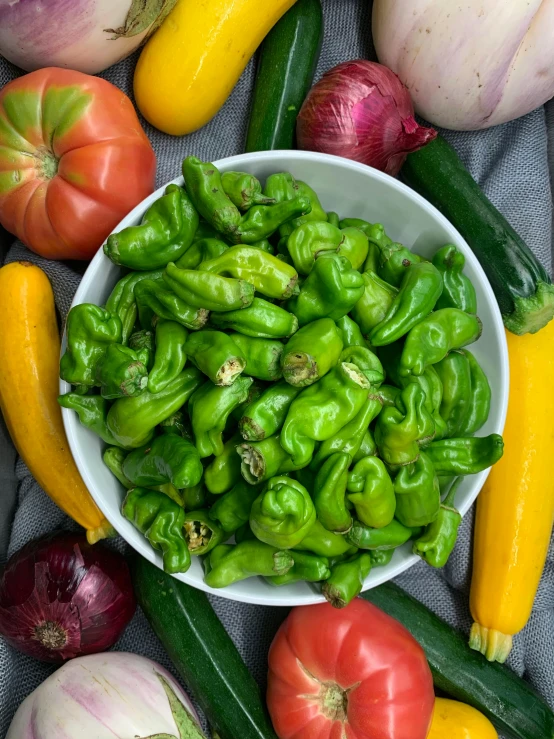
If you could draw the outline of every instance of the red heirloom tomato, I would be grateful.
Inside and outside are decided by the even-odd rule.
[[[270,649],[267,703],[276,732],[280,739],[409,739],[426,739],[431,722],[434,702],[432,677],[423,650],[402,625],[366,601],[357,599],[344,609],[335,609],[329,603],[294,608],[278,631]]]
[[[0,223],[19,238],[31,249],[44,257],[58,259],[90,259],[119,221],[154,189],[156,162],[154,153],[128,97],[120,90],[105,80],[78,72],[57,68],[44,68],[21,77],[7,84],[0,92]]]

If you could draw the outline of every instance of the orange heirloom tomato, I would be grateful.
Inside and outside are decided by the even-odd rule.
[[[9,82],[0,92],[0,223],[39,255],[55,259],[90,259],[122,218],[154,189],[156,164],[155,154],[140,124],[132,103],[123,92],[105,80],[75,71],[51,67],[38,70]]]
[[[335,609],[328,603],[294,608],[280,628],[270,648],[267,703],[276,733],[280,739],[426,739],[431,724],[434,702],[432,676],[422,648],[402,625],[368,602],[357,599],[344,609]]]

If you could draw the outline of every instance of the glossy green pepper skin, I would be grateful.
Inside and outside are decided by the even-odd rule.
[[[216,547],[204,561],[206,572],[204,580],[207,585],[212,588],[222,588],[244,579],[258,575],[269,577],[286,574],[294,565],[294,561],[290,553],[276,548],[256,539],[243,541],[239,544],[233,545],[222,544]]]
[[[386,384],[382,384],[376,392],[375,390],[375,395],[381,400],[383,407],[394,407],[396,404],[396,400],[401,391],[401,388]]]
[[[364,233],[368,238],[368,252],[362,270],[364,272],[370,270],[377,273],[380,257],[380,251],[377,242],[381,243],[383,239],[384,231],[383,227],[379,224],[372,224],[362,219],[354,218],[341,219],[339,226],[341,229],[350,228],[356,228]]]
[[[348,475],[347,487],[348,493],[347,498],[354,506],[357,517],[362,523],[375,528],[382,528],[390,524],[395,514],[396,504],[393,484],[385,466],[381,460],[374,456],[368,456],[355,464],[352,470]]]
[[[249,306],[240,310],[234,310],[226,312],[213,312],[210,317],[213,324],[220,327],[233,330],[255,338],[287,338],[296,332],[298,328],[298,321],[295,316],[279,306],[259,298],[255,298]]]
[[[259,180],[251,174],[237,171],[229,171],[221,174],[221,181],[224,192],[231,201],[239,210],[244,211],[257,204],[273,204],[275,200],[262,194],[262,186]]]
[[[327,221],[336,227],[340,227],[340,219],[339,215],[335,212],[334,211],[330,211],[328,212],[327,213]]]
[[[380,567],[388,565],[391,561],[394,555],[394,549],[389,549],[387,550],[370,550],[369,552],[371,559],[372,563],[372,567]]]
[[[263,191],[264,195],[278,203],[295,198],[298,194],[298,186],[293,176],[287,172],[271,174],[267,179]]]
[[[253,484],[265,481],[273,477],[297,470],[300,466],[294,463],[290,454],[285,451],[280,442],[280,436],[273,436],[261,440],[242,443],[237,448],[237,452],[240,456],[241,462],[241,474],[248,483]]]
[[[173,434],[178,435],[190,441],[193,441],[192,427],[191,427],[189,419],[182,411],[177,411],[159,423],[158,429],[163,434]]]
[[[454,350],[434,366],[443,386],[443,394],[440,409],[440,414],[446,425],[444,436],[446,438],[460,436],[460,432],[470,408],[472,402],[471,391],[471,376],[468,358],[460,350]]]
[[[142,447],[135,449],[127,455],[123,463],[123,473],[135,486],[148,487],[165,484],[169,482],[179,489],[195,486],[200,482],[203,474],[203,467],[194,444],[178,435],[170,434],[164,434],[156,437]]]
[[[351,544],[347,540],[346,536],[336,534],[324,528],[322,524],[316,519],[315,523],[308,533],[300,543],[294,547],[295,550],[306,551],[316,555],[331,558],[354,553],[358,550]]]
[[[296,180],[293,186],[294,197],[301,197],[308,200],[310,208],[306,213],[283,225],[279,229],[280,237],[287,237],[299,226],[305,223],[314,222],[325,222],[328,218],[327,214],[323,208],[315,191],[306,183],[300,180]],[[287,182],[286,189],[286,195],[290,194],[289,184]]]
[[[419,446],[433,438],[435,431],[435,426],[431,415],[425,406],[425,395],[422,389],[417,384],[408,384],[397,397],[395,407],[384,407],[378,417],[375,429],[375,440],[382,458],[390,466],[408,465],[416,461],[419,455]]]
[[[148,388],[150,392],[156,393],[162,390],[183,371],[187,358],[185,346],[189,332],[179,323],[159,318],[155,328],[156,345],[154,357],[154,363],[148,377]]]
[[[283,575],[265,578],[268,583],[275,586],[281,586],[300,581],[309,582],[318,582],[326,579],[330,576],[329,561],[327,558],[293,550],[290,553],[294,562],[293,568]]]
[[[229,536],[214,520],[209,517],[209,513],[206,508],[205,510],[194,510],[186,512],[184,524],[184,533],[188,548],[190,552],[193,556],[206,555],[217,546],[225,541]]]
[[[361,552],[345,560],[332,565],[330,577],[323,583],[322,593],[328,602],[335,608],[342,608],[348,605],[362,590],[364,582],[371,570],[372,562],[370,554],[366,552]]]
[[[282,365],[283,377],[288,383],[297,387],[306,387],[318,381],[332,369],[338,363],[343,347],[342,336],[332,318],[323,318],[312,322],[297,331],[287,344],[282,357]]]
[[[238,432],[225,442],[222,453],[213,459],[204,472],[204,482],[208,491],[214,495],[220,495],[229,491],[237,483],[241,480],[241,461],[236,450],[242,439]]]
[[[364,338],[358,325],[350,316],[345,316],[336,321],[336,325],[340,332],[343,340],[344,347],[360,346],[364,348],[368,346],[367,342]]]
[[[135,351],[121,344],[109,344],[104,354],[96,366],[96,383],[100,388],[102,397],[109,399],[140,395],[145,389],[148,382],[148,374],[146,366],[141,362]]]
[[[459,512],[454,506],[458,484],[464,478],[459,478],[451,487],[441,506],[436,519],[427,526],[422,536],[415,540],[413,546],[413,552],[421,557],[430,565],[436,568],[444,567],[455,546],[462,517]]]
[[[273,382],[282,378],[281,359],[284,349],[284,345],[279,341],[275,339],[261,338],[256,338],[235,332],[229,335],[244,357],[247,365],[243,368],[243,374],[265,381]]]
[[[390,284],[396,287],[400,286],[404,277],[405,273],[412,265],[425,261],[418,255],[412,252],[401,244],[393,242],[389,239],[389,243],[380,245],[380,256],[378,272],[379,277]]]
[[[187,368],[176,378],[167,385],[161,393],[153,394],[147,390],[140,395],[130,398],[120,398],[113,403],[107,415],[107,427],[118,445],[127,448],[137,448],[148,442],[152,435],[154,429],[158,424],[181,408],[192,394],[201,384],[203,379],[201,373],[195,368]]]
[[[120,318],[101,307],[87,303],[74,306],[69,312],[66,323],[67,341],[67,348],[60,362],[60,377],[67,382],[76,385],[90,387],[96,384],[96,370],[109,345],[113,343],[120,343],[122,336],[122,324]]]
[[[104,253],[114,263],[137,271],[157,269],[181,257],[190,246],[199,223],[199,215],[185,190],[177,185],[171,184],[166,187],[164,195],[156,200],[147,210],[140,225],[128,227],[109,236],[104,247]]]
[[[240,212],[227,195],[224,190],[219,170],[212,163],[204,162],[193,156],[189,156],[183,160],[182,171],[185,182],[186,189],[195,207],[202,217],[217,231],[231,238],[238,230],[241,218]]]
[[[201,271],[180,269],[175,264],[170,262],[164,271],[163,278],[168,288],[188,304],[196,308],[203,308],[210,311],[232,311],[249,306],[254,298],[254,286],[243,280],[223,277],[219,275]]]
[[[227,251],[230,247],[222,241],[216,238],[204,238],[194,242],[191,246],[175,263],[178,268],[183,269],[192,270],[197,269],[202,262],[215,259],[219,257]]]
[[[296,315],[301,327],[316,319],[327,317],[338,320],[347,314],[362,297],[365,287],[363,279],[359,272],[354,269],[346,258],[334,253],[323,253],[316,259],[312,270],[303,283],[298,295],[290,299],[286,305],[287,309]]]
[[[145,279],[136,285],[135,294],[140,324],[143,329],[152,329],[158,317],[178,322],[190,330],[199,330],[205,325],[208,319],[209,311],[204,308],[194,308],[166,287],[163,280],[155,280]]]
[[[369,244],[367,236],[358,228],[347,227],[340,230],[343,236],[338,252],[340,256],[346,257],[349,261],[353,269],[360,270],[363,266],[367,257],[369,249]]]
[[[248,406],[244,411],[239,423],[239,428],[244,440],[249,441],[258,441],[272,436],[278,432],[284,423],[290,405],[300,392],[301,388],[293,386],[283,380],[272,385],[263,392],[261,396]]]
[[[246,360],[242,352],[230,336],[223,332],[206,329],[190,334],[185,347],[186,354],[193,364],[200,369],[216,386],[228,386],[233,384],[245,368]]]
[[[279,227],[300,216],[309,213],[311,209],[310,201],[306,197],[298,196],[293,199],[272,205],[256,205],[250,208],[242,217],[236,232],[228,237],[232,242],[238,244],[253,244],[272,235]]]
[[[105,308],[109,313],[117,315],[120,319],[122,324],[121,344],[127,345],[134,328],[137,318],[138,312],[135,297],[135,286],[144,279],[160,280],[164,270],[154,270],[156,271],[136,272],[131,272],[117,282],[112,291],[106,303]]]
[[[455,308],[445,308],[434,312],[409,331],[406,339],[400,362],[400,374],[406,376],[410,374],[421,375],[427,366],[441,361],[451,350],[463,347],[477,340],[482,333],[482,324],[478,317]]]
[[[299,544],[314,524],[316,517],[316,510],[309,494],[305,487],[295,480],[284,476],[279,476],[269,479],[264,489],[254,502],[251,509],[249,521],[251,530],[259,540],[271,545],[280,549],[288,549]]]
[[[394,480],[394,490],[396,497],[396,517],[405,527],[413,527],[424,526],[434,521],[439,512],[440,504],[440,488],[438,478],[432,462],[425,452],[421,452],[419,457],[415,462],[400,469]]]
[[[369,348],[360,346],[351,346],[343,349],[338,362],[346,362],[354,365],[359,369],[369,382],[371,392],[378,389],[385,377],[382,365],[378,357]]]
[[[431,443],[426,451],[433,464],[438,475],[442,476],[475,474],[495,464],[503,456],[503,438],[497,434],[492,434],[486,437],[477,437],[445,439]]]
[[[322,221],[313,223],[309,222],[299,226],[288,236],[287,247],[297,272],[302,275],[307,275],[311,272],[318,257],[326,252],[338,254],[339,248],[343,240],[343,235],[342,231],[328,223]]]
[[[433,257],[432,262],[442,275],[444,284],[443,292],[436,305],[437,309],[452,307],[474,314],[477,312],[477,301],[475,289],[471,281],[463,272],[465,264],[465,257],[455,246],[450,244],[443,247],[437,251]]]
[[[82,395],[78,393],[71,392],[58,397],[58,402],[61,407],[73,410],[77,413],[81,424],[92,431],[110,446],[117,446],[125,448],[126,444],[121,444],[108,429],[107,422],[108,411],[110,405],[107,400],[99,395]]]
[[[304,389],[290,406],[280,437],[281,446],[292,456],[293,463],[301,467],[310,463],[315,449],[316,441],[324,441],[335,435],[339,430],[353,419],[362,408],[368,396],[369,384],[364,375],[353,364],[341,363],[328,372],[318,383]]]
[[[198,270],[246,281],[254,286],[256,291],[269,298],[284,300],[292,295],[298,281],[298,275],[295,269],[268,253],[258,248],[251,246],[238,245],[228,249],[219,257],[200,263]]]
[[[208,496],[207,495],[207,490],[202,482],[192,487],[183,489],[179,491],[183,499],[183,504],[186,511],[191,510],[197,510],[203,508],[207,503]]]
[[[218,239],[220,234],[215,228],[201,218],[200,222],[196,231],[193,238],[193,244],[204,239]]]
[[[354,464],[366,457],[377,455],[378,451],[371,429],[367,429],[362,439],[362,442],[359,449],[353,457],[353,462]]]
[[[376,273],[369,271],[365,271],[362,275],[364,282],[364,292],[359,300],[351,311],[352,318],[355,320],[364,336],[368,336],[372,330],[382,323],[385,319],[398,293],[397,289],[383,280]]]
[[[392,302],[382,322],[373,328],[368,337],[373,346],[381,346],[395,342],[403,336],[432,311],[443,290],[443,283],[441,274],[429,261],[411,265],[405,272],[398,293]]]
[[[189,402],[189,408],[196,445],[201,458],[208,457],[212,455],[219,456],[224,452],[223,432],[229,415],[237,406],[248,398],[248,393],[253,380],[246,377],[238,377],[231,386],[215,386],[212,382],[208,381],[195,391]]]
[[[470,370],[471,386],[471,390],[470,407],[458,431],[458,436],[470,436],[480,429],[485,423],[489,416],[491,400],[491,390],[488,378],[471,352],[467,350],[462,350],[468,361]]]
[[[126,452],[120,448],[111,446],[104,449],[103,458],[104,463],[112,473],[126,489],[130,489],[134,487],[133,483],[127,478],[123,472],[123,463],[126,457]]]
[[[346,533],[352,527],[352,517],[346,506],[346,489],[348,474],[351,458],[349,454],[341,452],[335,452],[328,457],[321,467],[314,481],[313,500],[318,519],[323,526],[330,531],[340,534]]]
[[[412,537],[413,533],[412,529],[403,525],[398,520],[394,519],[387,525],[381,528],[375,528],[367,526],[361,522],[355,520],[352,528],[345,537],[350,544],[362,549],[373,550],[393,550],[405,543]]]
[[[241,480],[234,485],[231,490],[227,492],[216,500],[209,510],[210,519],[217,521],[222,529],[229,534],[233,533],[242,526],[249,521],[250,513],[253,504],[260,492],[260,486],[251,485]]]
[[[160,492],[138,487],[129,491],[122,505],[122,515],[134,525],[148,540],[153,547],[162,552],[164,571],[171,574],[188,571],[191,563],[190,553],[183,532],[185,516],[184,509],[166,495]]]

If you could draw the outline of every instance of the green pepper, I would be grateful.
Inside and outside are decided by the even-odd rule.
[[[140,361],[135,351],[121,344],[109,344],[101,359],[96,366],[96,383],[100,388],[102,397],[109,399],[138,395],[144,391],[148,383],[148,374],[146,366]]]
[[[338,228],[340,227],[340,218],[337,213],[333,211],[329,211],[328,213],[327,211],[327,221],[333,225]]]
[[[488,419],[491,401],[491,389],[487,377],[479,364],[473,355],[467,350],[462,350],[468,361],[470,370],[471,384],[471,394],[469,410],[458,430],[458,436],[470,436],[480,429]]]
[[[389,549],[387,550],[370,550],[369,552],[371,559],[372,563],[372,567],[380,567],[388,565],[391,561],[394,555],[394,549]]]
[[[412,252],[401,244],[389,241],[391,243],[380,245],[380,256],[378,272],[379,277],[395,287],[399,287],[404,277],[406,270],[412,265],[425,261],[422,257]]]
[[[372,224],[364,220],[356,218],[349,218],[341,220],[339,225],[341,229],[350,228],[356,228],[364,233],[368,238],[368,253],[362,269],[363,273],[370,270],[376,273],[378,269],[380,258],[380,250],[378,244],[383,242],[384,229],[381,224]]]
[[[224,494],[216,500],[209,510],[209,515],[211,519],[217,521],[223,530],[229,534],[233,533],[244,524],[248,522],[253,502],[258,497],[260,490],[260,486],[251,485],[241,480],[234,485],[232,489]]]
[[[410,374],[421,375],[428,365],[435,364],[445,357],[450,350],[463,347],[477,340],[481,334],[482,324],[478,317],[455,308],[444,308],[433,313],[408,332],[400,362],[400,373],[405,376]]]
[[[362,439],[362,442],[357,452],[353,456],[353,462],[354,464],[366,457],[377,455],[378,450],[371,430],[367,429]]]
[[[382,346],[397,341],[432,311],[442,292],[443,286],[441,274],[429,261],[412,264],[405,272],[398,293],[392,302],[383,320],[373,328],[368,337],[373,346]]]
[[[316,517],[316,510],[309,494],[305,487],[295,480],[284,476],[279,476],[269,479],[263,490],[253,503],[250,514],[250,527],[257,539],[280,549],[288,549],[300,543],[314,524]]]
[[[246,360],[242,352],[229,335],[222,332],[205,329],[191,334],[185,346],[186,355],[213,383],[219,386],[228,386],[233,384],[243,371],[246,365]]]
[[[260,380],[273,382],[282,378],[281,359],[284,349],[283,343],[275,339],[257,338],[238,333],[231,333],[229,335],[244,357],[247,365],[243,368],[243,374],[253,377]]]
[[[306,213],[282,225],[279,229],[280,237],[288,237],[292,231],[302,224],[312,222],[323,222],[327,221],[327,214],[323,208],[315,191],[306,183],[299,180],[295,182],[293,179],[294,184],[292,188],[293,197],[302,197],[308,200],[310,208]],[[287,182],[286,190],[286,194],[289,195],[291,191]]]
[[[193,441],[192,427],[188,418],[182,411],[177,411],[159,423],[159,431],[164,434],[176,434],[190,441]]]
[[[454,245],[450,244],[443,247],[437,251],[433,257],[432,262],[442,275],[444,284],[443,292],[436,305],[437,309],[452,307],[474,314],[477,312],[477,301],[475,288],[469,278],[463,274],[465,263],[465,257]]]
[[[351,462],[351,457],[348,453],[336,452],[328,457],[321,467],[314,482],[313,500],[318,519],[325,528],[336,533],[344,534],[352,527],[352,518],[346,506],[346,487],[348,475],[348,468]]]
[[[343,236],[338,252],[342,256],[348,259],[353,269],[360,270],[363,266],[368,254],[369,248],[369,244],[367,236],[358,228],[347,227],[340,230]]]
[[[95,433],[105,442],[110,445],[126,448],[126,445],[119,442],[107,427],[107,418],[110,405],[107,400],[99,395],[83,395],[73,392],[58,396],[58,402],[62,407],[74,410],[77,414],[81,424]]]
[[[338,557],[346,554],[350,555],[357,551],[356,547],[347,541],[347,537],[339,534],[336,534],[324,528],[322,524],[316,519],[315,523],[308,533],[300,543],[294,547],[295,550],[306,551],[310,552],[318,556],[329,557]]]
[[[239,423],[239,428],[243,438],[247,441],[258,441],[272,436],[278,432],[284,423],[290,405],[299,393],[301,389],[283,380],[272,385],[263,392],[261,396],[248,406],[244,411]]]
[[[363,406],[368,396],[369,383],[363,374],[353,364],[341,363],[328,372],[318,383],[304,389],[290,406],[280,437],[281,446],[292,456],[293,463],[299,467],[309,464],[314,453],[316,441],[325,441],[333,436],[356,416]]]
[[[316,471],[311,470],[308,466],[297,470],[292,473],[292,477],[302,484],[308,491],[313,498],[314,487],[315,485]]]
[[[162,390],[183,371],[187,358],[185,348],[188,332],[180,323],[159,318],[155,326],[156,346],[153,365],[148,378],[148,388],[153,394]]]
[[[281,586],[300,581],[313,582],[318,582],[326,579],[330,576],[329,561],[327,558],[297,551],[290,552],[294,562],[293,567],[284,575],[268,577],[266,580],[269,584],[276,586]]]
[[[282,357],[282,367],[284,379],[290,384],[299,387],[306,387],[316,382],[331,370],[337,364],[343,347],[342,336],[332,318],[323,318],[312,322],[297,331],[287,344]]]
[[[212,163],[204,162],[193,156],[189,156],[182,162],[182,171],[185,182],[186,189],[193,203],[200,214],[208,223],[219,232],[231,237],[237,232],[241,218],[241,213],[226,194],[223,187],[220,172]]]
[[[187,368],[160,392],[156,394],[151,393],[147,390],[139,396],[117,399],[112,405],[107,415],[107,427],[115,440],[115,445],[131,448],[136,448],[142,446],[151,438],[154,427],[180,409],[202,382],[202,374],[195,368]]]
[[[337,254],[343,239],[343,234],[340,230],[328,223],[322,221],[313,223],[309,222],[295,228],[288,238],[287,247],[297,272],[302,275],[307,275],[311,272],[318,257],[324,253],[328,252]]]
[[[239,280],[201,271],[180,269],[175,264],[170,262],[164,271],[163,278],[168,288],[189,305],[196,308],[203,308],[210,311],[231,311],[249,306],[254,298],[254,286],[243,280]]]
[[[197,330],[203,327],[208,319],[209,311],[204,308],[194,308],[167,288],[162,280],[155,280],[145,279],[137,284],[135,288],[135,294],[140,324],[145,329],[152,329],[158,317],[178,322],[191,330]]]
[[[193,244],[199,241],[206,239],[217,239],[219,235],[218,231],[211,225],[201,218],[198,226],[193,238]]]
[[[241,462],[241,473],[245,480],[251,484],[263,482],[275,476],[284,474],[299,469],[299,465],[294,463],[290,454],[285,451],[281,445],[279,436],[272,436],[261,440],[240,444],[237,448],[237,452],[240,456]]]
[[[366,236],[374,238],[375,230],[376,225],[382,229],[384,228],[379,224],[372,224],[362,219],[356,218],[347,218],[341,219],[339,225],[341,229],[350,228],[356,228],[364,233]]]
[[[148,487],[165,484],[169,482],[179,489],[195,486],[200,482],[203,474],[203,467],[194,444],[178,435],[170,434],[163,434],[155,438],[143,446],[134,450],[128,454],[123,463],[123,473],[135,486]]]
[[[255,338],[287,338],[296,332],[298,328],[298,321],[295,316],[281,307],[260,298],[254,298],[250,306],[239,310],[234,310],[226,312],[213,312],[210,317],[213,324],[220,327],[233,330]],[[200,274],[196,272],[192,274]]]
[[[219,239],[215,238],[203,238],[193,243],[192,245],[175,263],[178,268],[183,269],[192,270],[197,269],[202,262],[214,259],[225,253],[230,247]]]
[[[122,330],[121,343],[127,345],[129,338],[133,331],[138,315],[134,291],[136,284],[144,279],[161,279],[164,270],[155,270],[157,271],[137,272],[131,272],[117,282],[112,291],[106,303],[105,308],[109,313],[117,315],[120,319],[122,323]]]
[[[120,448],[112,446],[106,448],[103,454],[103,459],[104,463],[121,484],[127,489],[131,489],[134,485],[125,475],[123,471],[123,463],[126,457],[126,452]]]
[[[269,237],[282,225],[310,212],[311,208],[310,202],[306,197],[298,196],[291,200],[273,205],[256,205],[250,208],[242,217],[237,231],[229,236],[230,240],[237,244],[252,244]]]
[[[120,317],[100,307],[86,302],[73,307],[69,312],[66,323],[67,341],[67,348],[60,362],[60,375],[63,380],[74,385],[80,385],[90,387],[96,383],[96,369],[104,355],[108,346],[113,343],[120,343],[122,336],[122,325]]]
[[[182,494],[184,508],[186,511],[191,510],[197,510],[203,508],[206,504],[208,499],[206,488],[202,482],[197,484],[197,485],[183,489],[179,492]]]
[[[301,286],[299,294],[288,301],[286,308],[297,316],[300,327],[319,318],[327,317],[338,320],[347,314],[362,297],[365,287],[363,279],[359,272],[353,269],[347,258],[334,253],[325,252],[316,259],[312,270]]]
[[[471,374],[468,359],[461,351],[454,350],[434,366],[443,386],[443,394],[439,412],[446,426],[444,438],[461,436],[459,432],[469,411],[472,400],[471,393]]]
[[[440,506],[440,487],[436,472],[430,457],[422,451],[414,463],[401,468],[394,479],[394,492],[396,496],[396,517],[404,526],[411,527],[424,526],[434,521],[438,514]]]
[[[355,320],[364,336],[368,336],[374,328],[384,321],[398,293],[397,289],[380,278],[373,272],[364,272],[362,276],[365,288],[361,297],[351,311],[352,317]]]
[[[277,204],[295,198],[298,194],[298,186],[293,176],[289,172],[271,174],[266,180],[263,192],[266,197],[273,199]]]
[[[229,439],[224,444],[222,453],[214,458],[206,468],[204,474],[204,480],[207,490],[214,495],[219,495],[228,492],[237,483],[241,480],[241,460],[236,450],[242,439],[237,432]]]
[[[358,461],[348,475],[347,488],[349,492],[347,498],[354,506],[358,519],[369,527],[382,528],[390,524],[395,514],[396,504],[393,484],[383,462],[375,456],[369,456]]]
[[[242,211],[247,210],[257,204],[271,204],[276,203],[274,199],[263,195],[262,190],[262,186],[259,180],[251,174],[237,171],[229,171],[221,174],[221,181],[224,192],[234,205]]]
[[[495,464],[503,456],[503,438],[497,434],[492,434],[486,437],[477,437],[444,439],[430,444],[426,451],[433,464],[438,475],[442,476],[475,474]]]
[[[366,552],[361,552],[345,560],[332,565],[330,577],[323,583],[322,593],[328,602],[335,608],[342,608],[348,605],[362,590],[366,578],[371,571],[372,563],[370,554]]]
[[[346,362],[354,365],[362,372],[370,384],[370,392],[378,389],[385,377],[382,365],[378,357],[366,346],[351,346],[343,349],[338,362]]]
[[[336,321],[336,325],[340,332],[343,340],[344,347],[358,346],[363,347],[367,347],[368,345],[361,332],[359,325],[349,316],[345,316]]]
[[[403,525],[394,518],[388,525],[381,528],[375,528],[367,526],[360,521],[354,520],[352,528],[345,537],[347,542],[362,549],[373,550],[393,550],[405,543],[412,537],[413,533],[412,529]]]
[[[183,530],[185,515],[184,509],[163,493],[142,488],[134,488],[128,492],[122,506],[122,515],[134,525],[148,540],[152,546],[162,552],[164,571],[171,574],[188,571],[191,563],[190,553],[184,535]]]
[[[229,416],[226,428],[226,434],[233,433],[237,430],[237,426],[246,408],[252,403],[260,397],[266,385],[253,380],[248,391],[246,398],[234,408]]]
[[[207,585],[212,588],[221,588],[226,587],[236,582],[256,575],[271,576],[286,574],[294,565],[294,560],[289,552],[281,550],[255,539],[243,541],[236,545],[219,544],[204,561],[206,572],[204,580]]]
[[[275,248],[268,239],[263,239],[254,243],[249,246],[260,249],[265,252],[274,256],[275,256]]]
[[[126,227],[121,231],[110,235],[104,247],[104,253],[114,263],[135,270],[151,270],[162,267],[180,257],[191,245],[199,223],[199,215],[184,189],[175,184],[171,184],[166,187],[164,195],[157,199],[147,210],[140,225]]]
[[[217,546],[225,541],[229,536],[221,527],[210,518],[208,510],[194,510],[185,513],[184,529],[184,533],[188,548],[191,554],[197,556],[207,554]]]
[[[140,330],[134,332],[130,335],[128,343],[130,348],[134,350],[139,358],[150,372],[154,362],[155,346],[154,332],[147,330]],[[156,321],[159,320],[156,316]]]
[[[423,535],[414,541],[413,552],[419,555],[430,565],[436,568],[442,567],[447,564],[448,559],[454,548],[462,518],[459,512],[454,506],[456,492],[459,484],[464,478],[459,478],[451,487],[447,495],[441,504],[439,512],[435,520],[426,526]]]
[[[388,465],[394,466],[411,464],[417,460],[419,453],[419,445],[427,442],[434,436],[435,428],[433,419],[425,405],[426,399],[423,390],[417,384],[408,384],[397,397],[395,407],[384,407],[377,419],[375,430],[375,440],[381,456]]]
[[[213,455],[218,456],[224,452],[223,433],[228,417],[232,410],[247,399],[249,389],[253,381],[246,377],[238,377],[231,386],[216,386],[210,381],[205,383],[192,394],[189,403],[189,408],[196,445],[201,458]]]
[[[379,398],[382,403],[383,407],[392,407],[396,405],[396,400],[401,391],[401,388],[386,384],[382,384],[375,392],[374,394]]]

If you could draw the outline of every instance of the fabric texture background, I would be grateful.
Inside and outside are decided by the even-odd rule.
[[[519,232],[547,268],[551,270],[553,245],[552,188],[554,181],[554,100],[547,105],[516,121],[481,132],[445,133],[486,193]],[[21,460],[17,461],[5,429],[0,422],[0,563],[31,539],[57,528],[77,529],[38,486]],[[179,174],[182,158],[190,152],[208,161],[242,152],[246,129],[249,103],[255,69],[252,61],[220,113],[203,130],[183,138],[168,137],[143,122],[158,157],[157,184],[161,185]],[[457,546],[446,568],[438,573],[421,562],[397,579],[398,584],[434,610],[449,623],[467,633],[471,623],[467,602],[471,569],[471,538],[473,515],[471,510],[463,521]],[[508,665],[519,674],[525,676],[554,708],[554,553],[551,549],[529,625],[515,639]],[[366,0],[323,0],[326,33],[316,78],[335,64],[355,57],[374,58],[370,32],[371,3]],[[214,597],[210,600],[252,672],[264,690],[267,651],[275,631],[287,613],[287,609],[252,606]],[[0,639],[0,736],[4,737],[14,712],[22,700],[54,669],[12,650]],[[10,249],[6,261],[28,259],[43,267],[53,285],[60,316],[64,320],[85,266],[50,262],[29,253],[20,243]],[[172,669],[161,646],[139,611],[116,648],[143,654]],[[131,95],[133,70],[137,59],[136,54],[101,75]],[[0,87],[21,72],[0,58]]]

